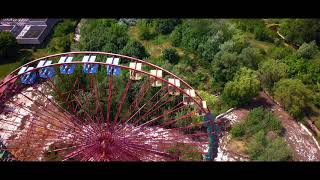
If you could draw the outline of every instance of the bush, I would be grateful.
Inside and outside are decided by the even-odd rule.
[[[315,55],[319,53],[318,47],[315,42],[316,41],[313,41],[309,43],[303,43],[299,48],[297,52],[298,57],[301,57],[306,59],[310,59],[314,57]]]
[[[259,132],[255,134],[253,138],[248,145],[248,152],[251,160],[260,161],[282,161],[289,160],[291,156],[291,153],[288,147],[285,143],[280,137],[276,137],[276,139],[272,140],[267,139],[264,132],[263,131],[259,131]]]
[[[162,57],[167,60],[172,64],[178,64],[179,60],[179,58],[180,58],[176,49],[172,48],[166,48],[162,53]]]
[[[239,123],[235,125],[234,126],[231,130],[230,132],[232,136],[232,137],[237,138],[243,137],[245,134],[245,128],[243,123]]]
[[[272,131],[278,134],[280,134],[282,130],[281,121],[277,118],[270,112],[260,107],[252,109],[244,120],[244,121],[237,124],[231,129],[231,134],[235,137],[239,138],[246,137],[244,138],[250,137],[262,130],[266,132]]]

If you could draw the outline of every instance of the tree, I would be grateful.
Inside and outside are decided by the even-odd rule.
[[[129,39],[127,31],[127,26],[123,24],[119,24],[115,21],[111,19],[96,19],[94,20],[87,20],[81,27],[80,49],[87,51],[103,51],[108,52],[119,53],[124,47],[127,43]]]
[[[199,45],[198,50],[201,54],[200,54],[203,59],[210,62],[212,61],[216,53],[219,52],[219,45],[223,43],[225,40],[224,36],[222,31],[218,31],[214,36],[209,36],[207,40]]]
[[[138,58],[139,59],[143,59],[147,57],[149,57],[149,55],[146,51],[144,46],[143,45],[143,44],[138,41],[134,40],[130,40],[122,50],[121,52],[122,54]]]
[[[224,51],[219,51],[214,57],[214,58],[211,64],[212,64],[212,70],[214,79],[218,82],[225,83],[228,81],[232,80],[235,74],[242,64],[239,63],[239,61],[238,57],[236,53],[232,53]]]
[[[300,57],[307,59],[310,59],[314,57],[315,55],[319,53],[318,46],[317,46],[315,41],[313,41],[309,43],[303,43],[299,48],[297,52],[299,58]]]
[[[264,61],[260,66],[258,70],[259,76],[259,78],[263,86],[270,90],[277,81],[288,76],[288,67],[286,64],[276,60],[270,59],[271,60]]]
[[[16,55],[19,49],[19,47],[15,38],[10,32],[0,32],[0,59],[3,59],[13,57]]]
[[[260,82],[256,73],[256,72],[250,69],[243,67],[245,68],[241,68],[232,81],[227,82],[224,88],[222,95],[222,99],[232,106],[244,105],[250,102],[250,101],[253,97],[257,95],[260,89]]]
[[[289,113],[296,118],[300,118],[304,115],[306,115],[308,111],[310,106],[310,102],[312,101],[312,91],[305,87],[305,86],[300,80],[294,79],[283,79],[276,83],[274,92],[274,96],[276,100],[280,102]]]
[[[179,55],[176,49],[172,48],[166,48],[162,53],[163,58],[167,60],[172,64],[178,64],[179,60]]]
[[[245,47],[247,48],[242,49],[241,53],[239,55],[239,59],[240,57],[241,61],[245,66],[255,70],[258,68],[258,65],[263,59],[264,58],[262,54],[261,54],[259,49],[250,47]]]
[[[68,19],[64,19],[63,22],[60,23],[56,25],[56,28],[55,26],[53,37],[62,37],[68,34],[73,33],[75,28],[76,22],[74,20]]]
[[[181,20],[179,19],[158,19],[153,21],[155,21],[156,30],[161,34],[170,34],[177,25],[181,23]]]

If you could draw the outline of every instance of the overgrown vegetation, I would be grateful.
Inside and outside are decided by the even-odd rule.
[[[249,155],[251,160],[264,161],[280,161],[289,160],[291,156],[290,151],[285,143],[282,139],[281,135],[282,129],[281,123],[279,119],[275,117],[272,113],[262,108],[256,108],[251,110],[245,120],[235,125],[231,130],[232,137],[246,141],[248,141],[247,152]]]

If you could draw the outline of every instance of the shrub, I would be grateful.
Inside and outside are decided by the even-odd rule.
[[[309,43],[303,43],[299,48],[297,52],[298,57],[301,57],[306,59],[310,59],[314,57],[315,55],[319,53],[318,46],[317,46],[315,41],[313,41]]]
[[[162,53],[163,58],[167,60],[172,64],[178,64],[179,60],[179,58],[180,58],[176,49],[172,48],[166,48]]]

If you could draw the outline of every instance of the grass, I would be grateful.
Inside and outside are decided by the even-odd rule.
[[[229,142],[227,146],[229,147],[227,148],[234,152],[239,153],[237,154],[247,155],[247,148],[246,148],[248,143],[249,142],[247,142],[243,140],[237,140],[233,138],[229,141]]]
[[[21,65],[21,62],[19,61],[17,61],[12,63],[2,64],[0,66],[0,80],[1,80],[8,74],[15,69]]]

